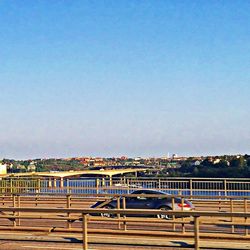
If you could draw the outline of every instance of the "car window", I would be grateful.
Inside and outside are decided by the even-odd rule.
[[[140,200],[144,198],[145,201],[145,199],[149,200],[153,200],[162,199],[164,198],[152,197],[140,197],[140,196],[138,196],[142,194],[145,195],[165,195],[165,193],[159,191],[149,190],[137,190],[131,193],[132,194],[138,195],[136,198],[137,200],[138,198],[139,197]]]
[[[141,197],[141,199],[148,200],[152,200],[155,198],[151,197]],[[145,195],[146,196],[150,194],[153,194],[151,193],[150,193],[146,191],[147,192],[141,192],[141,195]]]
[[[137,190],[131,193],[132,194],[140,194],[144,192],[143,190]]]
[[[156,195],[165,195],[165,193],[158,191],[149,190],[148,189],[147,194]],[[160,198],[160,200],[165,198],[161,197],[151,197],[152,200],[159,200]]]

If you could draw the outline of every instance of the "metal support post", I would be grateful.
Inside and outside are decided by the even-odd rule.
[[[53,187],[56,188],[57,186],[57,179],[55,177],[53,180]]]
[[[233,204],[233,199],[230,199],[230,211],[232,214],[234,209]],[[232,225],[231,228],[231,232],[234,233],[235,232],[234,228],[235,229],[234,225]],[[231,222],[233,222],[233,217],[231,217]]]
[[[17,199],[17,207],[20,208],[21,206],[20,194],[19,196],[18,194]],[[18,226],[20,226],[20,218],[18,218],[17,223]],[[19,217],[21,213],[19,212],[17,212],[17,214]]]
[[[35,197],[35,205],[37,208],[38,204],[38,194],[36,194]]]
[[[137,170],[135,173],[135,178],[139,177],[138,176]]]
[[[40,193],[41,189],[41,179],[38,179],[38,183],[37,192]]]
[[[86,214],[82,214],[82,228],[83,244],[83,250],[88,250],[88,244],[87,225],[88,221],[87,221],[88,219]]]
[[[223,182],[224,182],[224,196],[227,196],[227,180],[225,178]]]
[[[48,180],[48,188],[51,188],[52,186],[52,182],[50,177]]]
[[[118,222],[118,229],[121,229],[120,214],[120,213],[117,214]],[[117,200],[117,209],[120,209],[120,197],[118,197]]]
[[[69,194],[70,193],[69,180],[70,179],[66,179],[66,186],[67,194]]]
[[[193,180],[191,178],[189,182],[190,190],[190,196],[194,195],[193,194]]]
[[[62,176],[60,179],[60,188],[63,188],[64,186],[64,181]]]
[[[109,186],[111,187],[113,184],[112,180],[112,176],[109,176]]]
[[[71,206],[71,195],[67,195],[67,208],[70,208]],[[67,222],[68,229],[69,228],[71,228],[71,223],[69,219]],[[70,213],[67,213],[67,216],[70,217]]]
[[[161,179],[158,179],[158,189],[161,190]]]
[[[185,231],[185,228],[184,217],[182,217],[182,223],[183,221],[182,226],[182,232],[184,235]],[[181,203],[182,209],[180,210],[184,211],[184,199],[182,196],[181,201]]]
[[[195,215],[194,220],[194,238],[195,250],[199,250],[200,249],[199,234],[199,217],[196,217]]]
[[[244,213],[247,213],[248,208],[247,205],[248,200],[245,198],[244,199]],[[248,233],[248,226],[245,226],[245,234],[247,237]],[[247,223],[247,217],[245,217],[245,223]]]
[[[126,209],[126,199],[124,196],[122,199],[123,207],[123,209]],[[124,227],[124,231],[128,230],[127,229],[127,224],[125,220],[123,223]],[[126,217],[124,214],[123,218],[126,219]]]
[[[171,198],[172,202],[172,210],[175,211],[175,201],[174,197]],[[173,231],[177,230],[176,229],[176,225],[177,224],[173,223]],[[175,215],[173,215],[173,219],[175,222]]]
[[[16,206],[16,196],[14,195],[12,195],[13,199],[13,208],[17,207]],[[16,217],[15,219],[14,217],[13,223],[13,227],[16,227]],[[13,211],[13,216],[15,217],[16,213],[17,212]]]
[[[99,179],[98,177],[96,180],[96,191],[97,195],[99,192],[99,188],[100,184]]]
[[[10,179],[10,193],[13,193],[13,181],[14,180]]]

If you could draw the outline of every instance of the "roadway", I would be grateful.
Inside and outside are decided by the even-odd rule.
[[[141,249],[149,250],[178,249],[194,249],[194,242],[192,239],[175,237],[162,238],[156,237],[140,237],[131,235],[130,237],[122,235],[119,236],[115,235],[107,235],[103,236],[97,235],[92,235],[88,237],[89,245],[89,250],[133,250],[143,250]],[[75,250],[82,249],[81,239],[82,240],[81,234],[63,233],[52,233],[30,232],[15,232],[15,234],[8,232],[1,232],[0,239],[0,249],[16,250],[25,249],[34,249],[46,250],[50,249],[67,250]],[[249,241],[244,242],[237,240],[205,239],[200,239],[200,247],[203,249],[250,249]]]

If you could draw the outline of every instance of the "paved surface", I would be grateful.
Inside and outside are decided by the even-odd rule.
[[[32,242],[27,242],[23,243],[12,241],[13,242],[5,241],[0,241],[0,249],[3,250],[82,250],[82,248],[79,244],[75,244],[71,243],[72,244],[51,243],[52,242],[40,243],[39,244]],[[108,244],[109,245],[102,244],[101,246],[96,244],[92,244],[89,246],[89,250],[118,250],[116,249],[123,250],[175,250],[180,249],[180,248],[164,247],[156,247],[134,246],[128,246],[114,245],[112,246]],[[183,250],[185,248],[181,248]]]
[[[42,249],[47,250],[51,249],[66,250],[75,250],[82,249],[82,243],[74,243],[72,240],[72,235],[68,234],[61,234],[61,236],[45,235],[46,234],[41,235],[24,232],[16,234],[14,238],[19,238],[19,241],[15,240],[11,240],[12,235],[9,233],[1,234],[1,238],[5,237],[10,240],[0,240],[0,249],[12,250],[29,249]],[[136,237],[121,236],[119,240],[123,241],[124,245],[114,243],[110,244],[109,241],[115,242],[118,240],[117,236],[105,236],[105,238],[101,237],[96,241],[107,242],[102,244],[92,243],[89,244],[89,250],[133,250],[162,250],[167,249],[171,250],[182,249],[193,249],[193,240],[185,240],[173,238],[164,239],[165,245],[164,247],[156,246],[150,246],[145,245],[143,246],[133,245],[133,241],[140,240]],[[250,249],[249,242],[244,242],[216,240],[201,240],[201,247],[204,249],[228,249],[228,248],[237,250],[244,249]],[[74,239],[81,239],[81,235],[74,235]],[[93,238],[89,237],[90,242],[93,242]],[[62,240],[58,242],[54,242],[57,240]],[[154,241],[153,236],[151,241]],[[64,240],[66,242],[60,242]],[[125,243],[130,243],[129,245]]]

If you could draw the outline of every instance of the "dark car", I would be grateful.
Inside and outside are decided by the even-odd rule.
[[[169,195],[169,194],[159,191],[153,190],[137,190],[133,192],[130,194],[137,195],[136,197],[126,197],[126,208],[129,209],[154,209],[169,210],[173,210],[172,199]],[[189,201],[185,199],[183,200],[183,204],[181,198],[175,197],[174,198],[174,210],[177,211],[190,211],[194,209],[194,208],[193,204]],[[92,208],[96,208],[113,209],[117,208],[117,200],[112,200],[108,203],[103,201],[99,201],[90,207]],[[147,195],[164,195],[164,197],[143,197]],[[107,217],[111,217],[112,215],[104,212],[100,215]],[[168,219],[170,217],[167,215],[161,215],[157,217]],[[122,197],[120,197],[116,199],[120,199],[120,204],[122,204]]]

